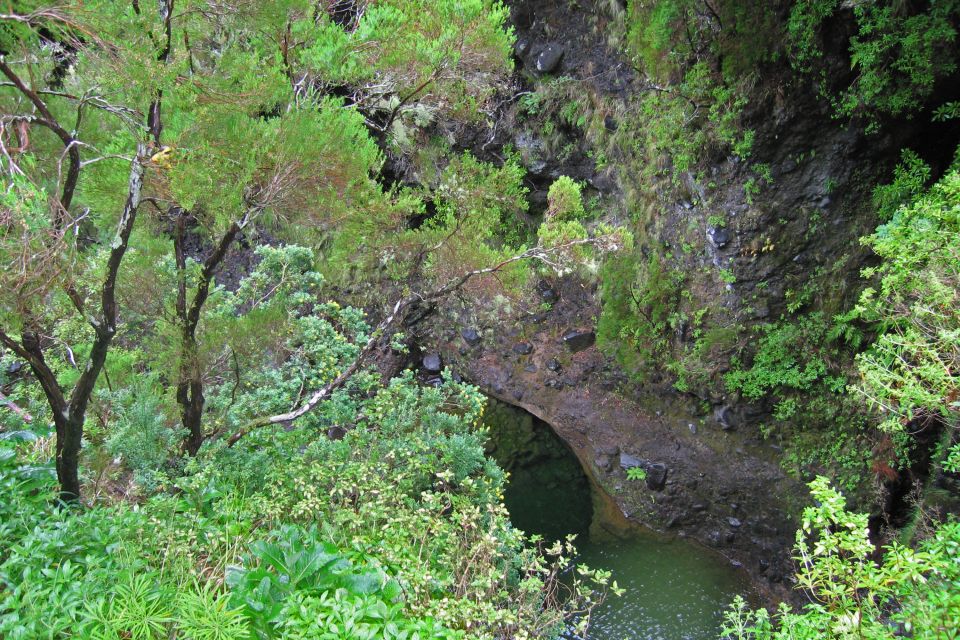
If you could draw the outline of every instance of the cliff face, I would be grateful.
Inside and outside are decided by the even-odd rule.
[[[790,551],[812,468],[789,476],[782,468],[782,451],[775,441],[762,438],[758,426],[774,409],[767,403],[752,403],[727,391],[722,381],[733,353],[751,350],[752,330],[794,312],[801,294],[803,311],[830,317],[852,306],[864,285],[859,273],[871,259],[858,240],[878,224],[870,198],[873,186],[886,180],[901,147],[930,133],[910,122],[869,137],[855,126],[837,120],[808,84],[776,70],[754,87],[742,119],[756,133],[750,163],[724,154],[669,180],[642,172],[636,152],[623,145],[632,128],[647,126],[634,110],[637,96],[652,88],[611,44],[622,4],[520,0],[511,4],[517,33],[515,89],[491,132],[459,133],[458,144],[489,160],[499,158],[508,146],[516,150],[529,170],[531,224],[545,207],[547,187],[562,174],[587,184],[587,194],[608,220],[631,225],[637,240],[635,262],[655,257],[667,266],[650,278],[676,277],[683,287],[671,301],[677,317],[664,339],[672,353],[692,352],[702,335],[691,318],[708,318],[705,326],[728,337],[696,353],[700,374],[682,394],[676,390],[677,370],[657,361],[641,362],[647,373],[640,382],[622,363],[597,346],[595,336],[605,301],[596,279],[546,276],[522,303],[505,304],[494,314],[466,303],[452,303],[411,328],[425,350],[440,355],[444,366],[485,389],[491,396],[521,407],[546,422],[570,445],[593,480],[629,519],[655,529],[695,538],[742,565],[769,594],[788,598],[793,567]],[[554,100],[524,105],[524,98],[545,87]],[[626,470],[636,465],[646,469],[646,482],[627,481]],[[565,105],[577,105],[581,118],[564,112]],[[862,500],[858,509],[877,508]]]

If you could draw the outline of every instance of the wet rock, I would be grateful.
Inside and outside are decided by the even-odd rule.
[[[467,344],[471,346],[475,346],[480,343],[481,337],[477,330],[470,328],[461,330],[461,337]]]
[[[440,373],[442,370],[442,360],[440,354],[432,353],[425,356],[422,360],[422,366],[425,371],[429,373]]]
[[[731,560],[730,565],[731,563],[731,566],[738,569],[743,567],[743,563],[737,560]]]
[[[560,380],[554,379],[550,379],[545,382],[546,387],[551,388],[558,390],[562,389],[564,385]]]
[[[513,352],[520,355],[528,355],[533,352],[533,347],[530,343],[526,342],[522,342],[514,345],[512,349]]]
[[[737,518],[733,517],[728,517],[727,521],[729,525],[733,528],[738,528],[742,526],[742,522]]]
[[[536,60],[535,67],[537,72],[543,74],[551,73],[558,69],[562,60],[565,50],[560,44],[552,43],[541,51]]]
[[[546,366],[549,371],[553,372],[558,372],[562,370],[562,366],[557,359],[553,358],[548,361]]]
[[[591,347],[595,343],[596,337],[594,331],[590,330],[570,329],[563,334],[562,339],[564,343],[571,351],[575,353]]]
[[[708,238],[711,244],[717,249],[722,249],[728,245],[731,239],[731,234],[725,227],[710,227],[707,231]]]

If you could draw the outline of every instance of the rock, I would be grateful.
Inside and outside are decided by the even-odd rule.
[[[731,566],[738,569],[743,567],[743,563],[737,560],[731,560]]]
[[[521,58],[526,55],[529,50],[530,44],[526,39],[518,39],[514,47],[514,51],[517,57]]]
[[[641,467],[643,463],[640,459],[630,455],[626,453],[620,452],[620,466],[625,470],[636,467]]]
[[[515,390],[512,394],[515,400],[519,402],[523,399],[523,392],[519,390]]]
[[[691,433],[695,435],[697,434],[697,428],[695,424],[693,423],[688,423],[688,427]]]
[[[480,343],[481,337],[477,330],[470,328],[461,330],[461,337],[467,344],[471,346],[475,346]]]
[[[562,367],[559,361],[555,357],[547,362],[547,369],[553,372],[558,372],[562,370]]]
[[[426,380],[425,383],[430,386],[437,388],[441,387],[443,383],[442,377],[438,376],[432,376]]]
[[[743,525],[742,524],[740,520],[734,517],[728,517],[727,521],[732,528],[738,528]]]
[[[697,503],[692,505],[691,509],[696,512],[701,512],[706,511],[708,507],[706,504],[702,503]]]
[[[653,463],[645,466],[646,474],[646,484],[649,489],[657,491],[661,490],[665,487],[668,471],[667,466],[661,463]]]
[[[612,115],[608,114],[604,118],[604,126],[607,131],[612,132],[616,131],[618,129],[619,125],[616,119]]]
[[[590,330],[571,329],[564,333],[562,337],[563,342],[571,351],[575,353],[591,347],[595,343],[596,337],[594,331]]]
[[[617,456],[620,452],[619,447],[615,445],[611,446],[602,446],[597,448],[597,453],[601,455],[612,457]]]
[[[598,455],[594,462],[596,467],[602,471],[607,472],[611,471],[612,467],[612,461],[609,455]]]
[[[433,353],[425,356],[422,361],[422,366],[425,371],[429,373],[440,373],[442,370],[442,360],[440,354]]]
[[[737,422],[737,418],[731,407],[727,405],[724,405],[714,410],[714,418],[723,430],[731,430],[735,428]]]
[[[722,249],[728,245],[731,239],[731,234],[726,228],[720,227],[709,227],[707,231],[708,238],[711,244],[717,249]]]
[[[537,369],[536,365],[532,364],[529,364],[524,367],[524,371],[528,373],[536,373]]]
[[[537,285],[537,291],[539,296],[543,302],[551,304],[555,302],[559,299],[559,296],[555,290],[545,281],[540,281]]]
[[[327,435],[330,440],[342,440],[346,433],[346,429],[339,425],[335,425],[327,428]]]
[[[564,48],[558,44],[552,43],[541,51],[536,60],[535,67],[537,72],[543,74],[551,73],[559,67],[564,54]]]
[[[527,342],[522,342],[514,345],[512,349],[513,352],[520,355],[528,355],[533,352],[533,348],[531,344]]]

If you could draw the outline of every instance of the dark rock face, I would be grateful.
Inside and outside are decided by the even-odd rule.
[[[533,347],[530,343],[526,342],[516,343],[512,348],[513,352],[519,355],[528,355],[533,352]]]
[[[564,333],[562,339],[565,345],[574,353],[584,350],[592,346],[596,340],[596,336],[594,331],[590,330],[571,329]]]
[[[461,330],[461,337],[467,344],[471,346],[475,346],[480,343],[481,337],[477,330],[470,328]]]
[[[560,44],[552,43],[542,50],[537,57],[535,67],[537,72],[543,74],[551,73],[557,70],[560,65],[565,51]]]
[[[441,356],[435,353],[432,353],[425,356],[422,360],[422,366],[425,371],[429,373],[436,374],[441,372],[443,367]]]

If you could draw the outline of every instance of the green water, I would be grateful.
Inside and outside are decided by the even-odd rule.
[[[723,612],[737,594],[749,596],[749,589],[739,573],[722,557],[684,539],[667,540],[639,529],[627,539],[600,539],[589,532],[603,531],[603,524],[593,512],[590,483],[575,456],[547,425],[519,409],[499,403],[488,406],[487,425],[491,430],[490,452],[511,475],[505,491],[505,502],[515,526],[528,533],[542,535],[548,539],[557,539],[569,534],[578,534],[579,563],[609,570],[625,594],[620,597],[611,596],[593,612],[587,640],[702,640],[718,638]]]
[[[626,592],[620,597],[611,596],[592,613],[588,638],[594,640],[696,640],[718,638],[723,612],[737,593],[747,596],[747,589],[740,577],[723,559],[687,541],[664,541],[639,534],[635,539],[609,542],[587,542],[581,545],[581,561],[592,567],[612,570],[614,578]]]

